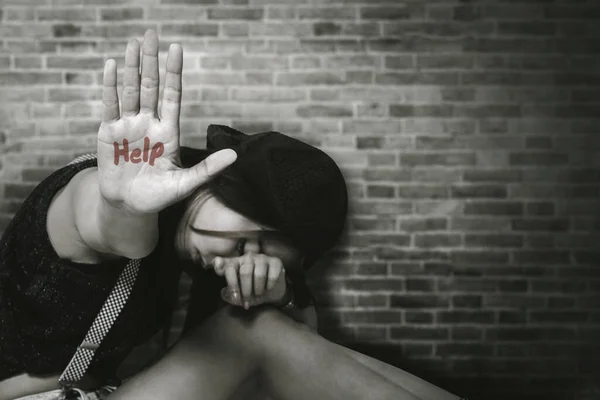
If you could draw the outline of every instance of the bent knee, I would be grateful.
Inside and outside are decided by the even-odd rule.
[[[220,342],[232,346],[246,347],[251,346],[255,348],[261,343],[277,340],[277,337],[287,332],[286,336],[295,331],[310,331],[309,327],[294,320],[276,308],[266,306],[262,307],[255,307],[248,310],[238,307],[228,305],[221,308],[209,318],[190,330],[186,336],[186,340],[199,340],[203,342],[209,341]]]

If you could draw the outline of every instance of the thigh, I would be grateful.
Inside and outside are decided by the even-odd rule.
[[[257,375],[252,375],[245,380],[238,388],[236,391],[228,400],[278,400],[273,397],[269,395],[268,391],[263,387],[261,381]]]
[[[173,346],[162,358],[146,369],[130,378],[113,394],[109,398],[113,400],[121,399],[136,400],[157,400],[161,399],[196,400],[200,398],[215,400],[229,400],[249,377],[257,372],[256,358],[246,342],[250,341],[252,328],[239,317],[239,312],[225,306],[204,322],[192,329]]]

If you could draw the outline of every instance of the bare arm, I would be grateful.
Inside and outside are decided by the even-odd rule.
[[[100,193],[98,181],[98,173],[96,168],[90,168],[86,173],[76,177],[73,181],[72,200],[76,228],[83,241],[94,250],[101,253],[113,254],[130,258],[142,258],[150,254],[155,247],[158,240],[158,213],[149,213],[136,215],[114,206],[105,201]]]
[[[235,161],[237,155],[231,150],[223,150],[213,154],[200,163],[190,168],[179,168],[179,121],[182,86],[181,78],[183,58],[181,46],[172,44],[168,52],[161,115],[158,119],[158,39],[154,31],[147,30],[141,56],[139,43],[135,40],[130,41],[126,51],[123,84],[122,113],[117,92],[117,68],[114,60],[108,60],[104,67],[102,100],[104,105],[103,119],[98,132],[97,149],[98,167],[86,169],[77,174],[58,197],[49,211],[48,233],[59,255],[93,262],[105,257],[123,256],[130,258],[141,258],[151,253],[158,240],[158,212],[172,204],[184,199],[199,187]]]

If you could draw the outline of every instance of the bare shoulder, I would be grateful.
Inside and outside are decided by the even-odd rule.
[[[96,264],[116,256],[98,252],[83,240],[81,233],[78,228],[77,219],[82,217],[82,212],[92,206],[94,195],[97,190],[97,167],[84,169],[76,174],[65,186],[58,191],[52,200],[47,215],[47,230],[50,241],[56,253],[61,258],[80,263]],[[90,218],[94,214],[87,212]]]

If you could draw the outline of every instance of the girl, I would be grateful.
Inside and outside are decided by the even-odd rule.
[[[0,243],[0,399],[106,398],[115,399],[230,399],[251,388],[250,382],[260,382],[260,389],[279,399],[457,399],[453,395],[399,369],[330,342],[315,333],[315,312],[302,275],[322,253],[334,246],[342,231],[348,206],[345,182],[335,163],[322,151],[274,131],[249,136],[225,126],[210,126],[207,137],[207,151],[179,147],[179,119],[181,96],[182,48],[178,45],[170,45],[160,119],[158,115],[158,40],[154,31],[147,31],[143,42],[141,70],[138,41],[130,40],[126,52],[121,112],[117,94],[116,63],[109,59],[104,68],[103,91],[104,115],[98,134],[97,156],[83,157],[50,175],[30,194],[8,227]],[[183,336],[159,359],[121,384],[113,380],[118,366],[132,349],[169,325],[179,276],[183,269],[194,277],[191,305]],[[99,347],[82,340],[129,260],[138,260],[139,269],[126,303]],[[95,349],[92,362],[73,390],[59,390],[58,379],[78,348]]]

